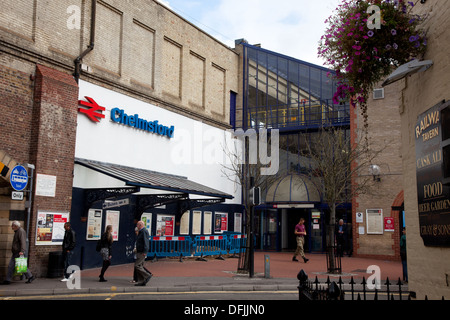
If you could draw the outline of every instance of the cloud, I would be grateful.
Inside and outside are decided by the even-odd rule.
[[[207,25],[210,29],[204,30],[229,46],[234,48],[234,39],[245,38],[251,44],[261,44],[263,48],[309,62],[322,65],[323,61],[317,57],[317,49],[320,38],[324,33],[326,26],[324,22],[338,5],[341,0],[323,0],[319,1],[301,0],[220,0],[220,5],[203,12],[203,17],[199,19],[203,25]]]

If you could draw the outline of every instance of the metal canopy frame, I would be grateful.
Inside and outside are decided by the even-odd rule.
[[[76,158],[75,163],[95,171],[106,175],[121,181],[125,183],[125,185],[129,186],[167,191],[186,194],[192,194],[209,197],[223,199],[233,199],[234,197],[228,194],[189,180],[185,177],[178,176],[142,169],[129,167],[108,163]]]

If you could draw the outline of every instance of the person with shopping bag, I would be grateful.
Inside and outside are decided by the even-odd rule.
[[[21,267],[18,271],[23,273],[27,279],[26,283],[31,283],[35,278],[27,267],[25,272],[26,265],[23,264],[24,260],[27,256],[26,247],[26,232],[21,226],[20,221],[13,221],[11,227],[14,231],[14,234],[12,246],[12,256],[8,266],[8,270],[7,275],[5,280],[2,284],[6,285],[11,283],[12,277],[16,270],[16,260],[17,262],[17,267],[19,267],[19,262]]]

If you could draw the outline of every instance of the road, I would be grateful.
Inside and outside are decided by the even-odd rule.
[[[55,295],[43,296],[34,296],[12,297],[3,298],[3,300],[61,300],[65,300],[69,301],[74,300],[104,300],[108,301],[121,300],[126,301],[133,300],[181,300],[204,301],[214,300],[221,301],[251,301],[294,300],[298,300],[298,291],[278,291],[274,292],[266,291],[251,291],[231,292],[221,291],[213,292],[205,291],[201,292],[146,292],[108,293],[86,294]]]

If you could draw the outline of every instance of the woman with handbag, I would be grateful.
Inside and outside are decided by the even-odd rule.
[[[112,225],[108,225],[100,240],[100,253],[102,257],[103,263],[100,276],[99,275],[100,280],[98,281],[103,282],[104,282],[108,281],[104,278],[104,275],[109,266],[111,265],[112,251],[113,238],[112,233]]]

